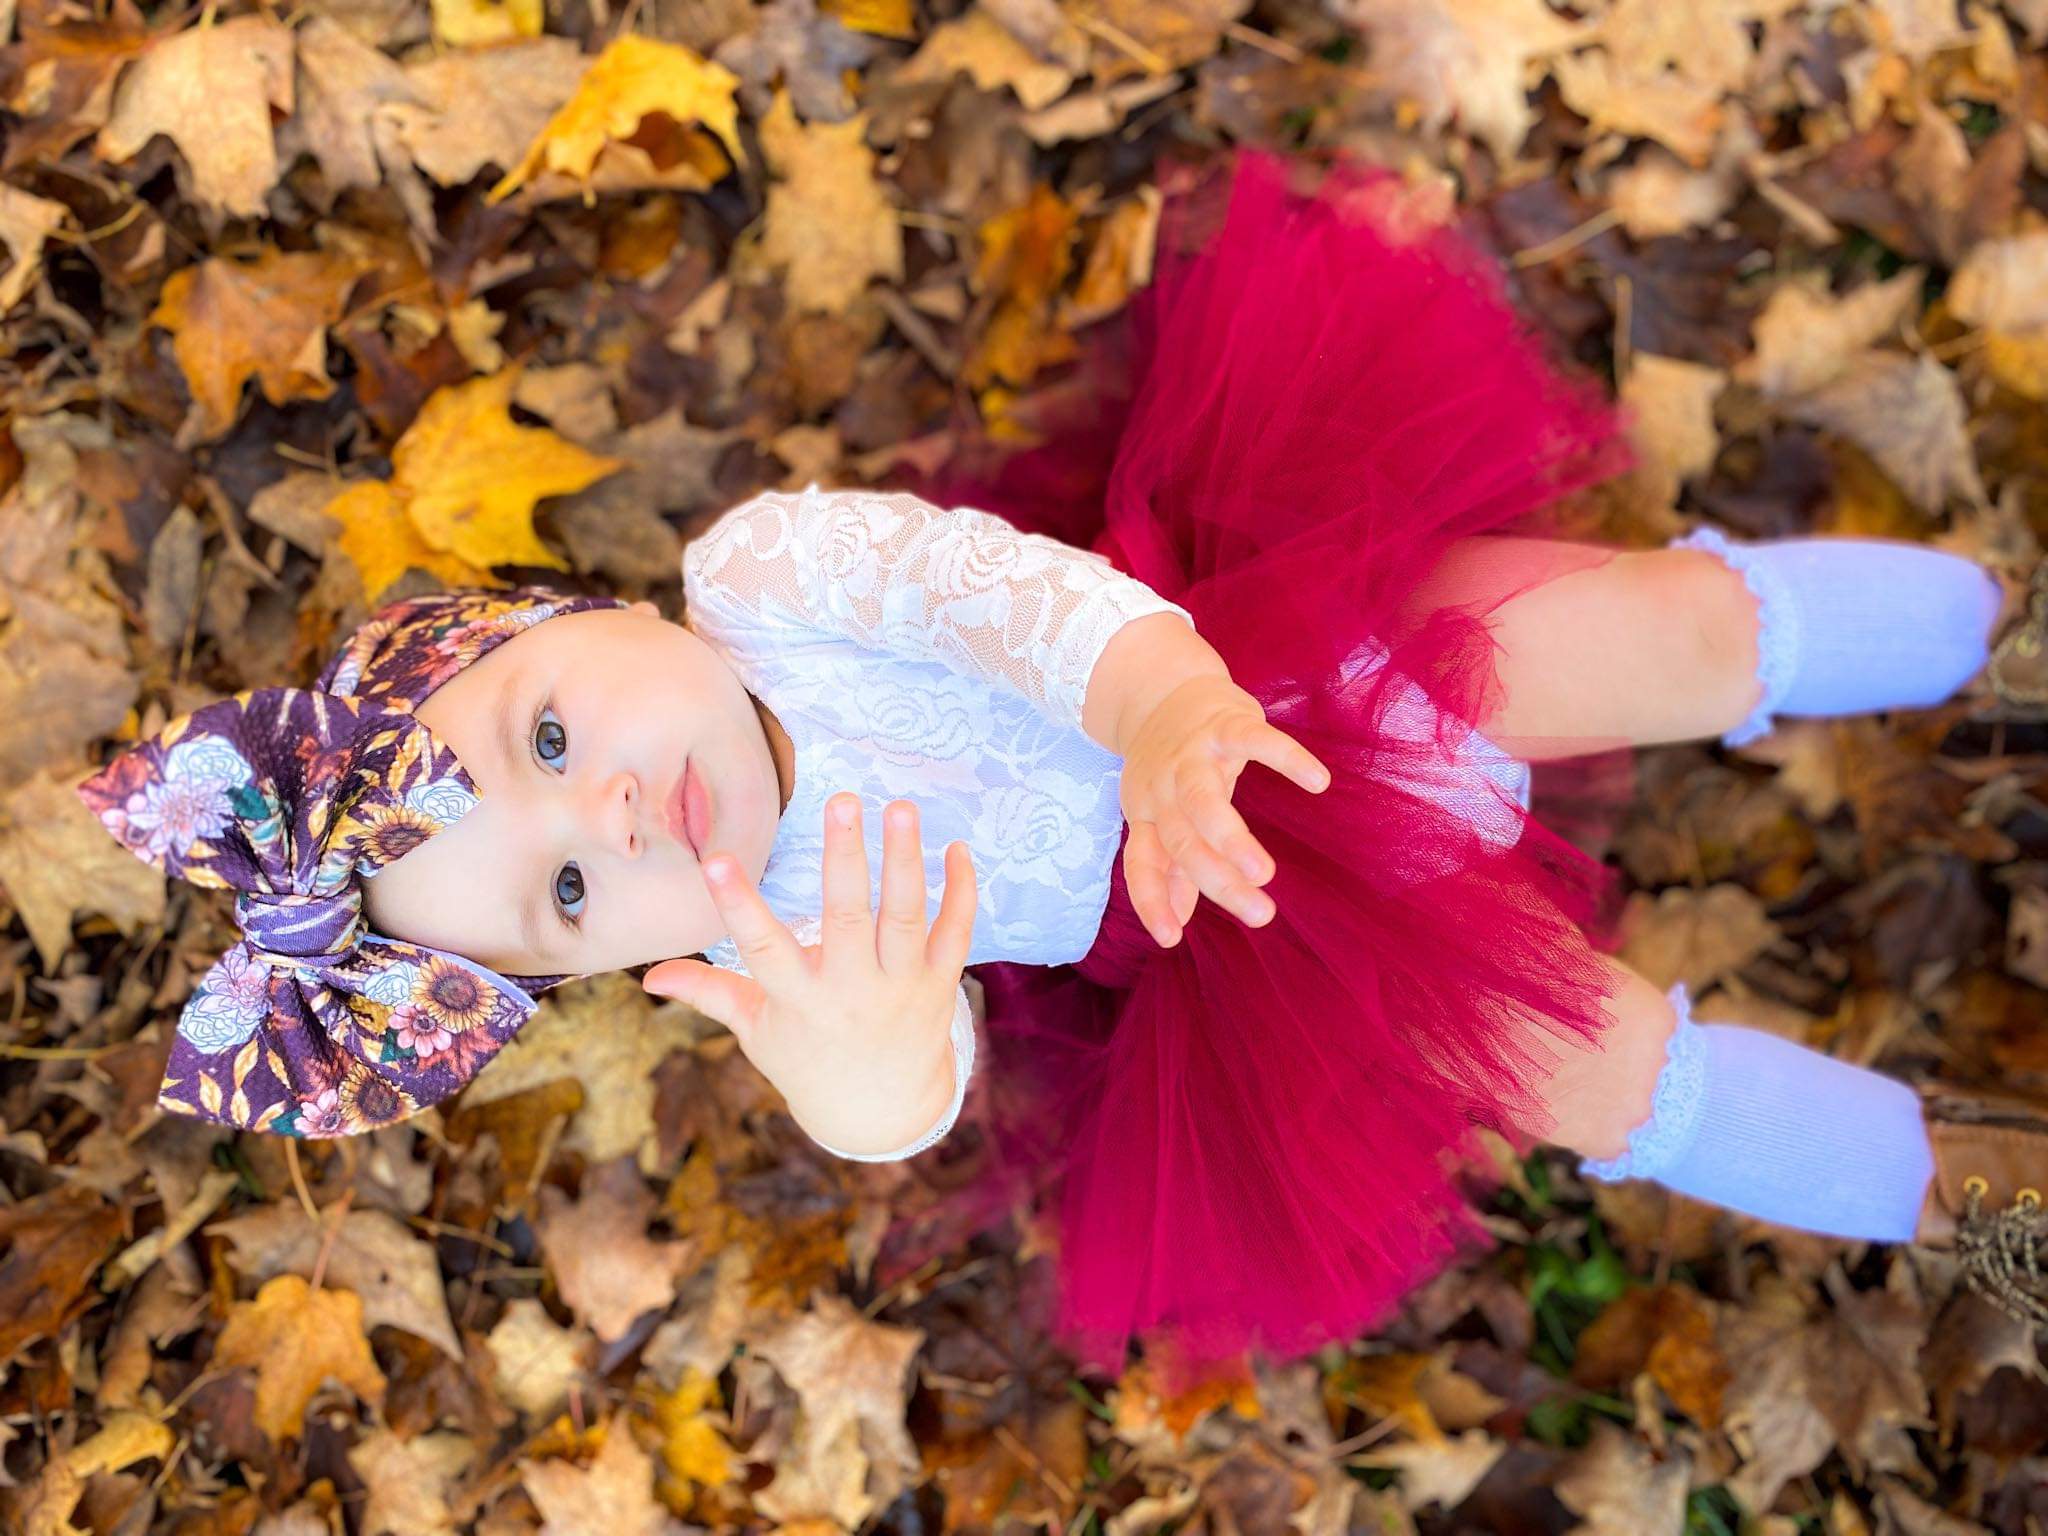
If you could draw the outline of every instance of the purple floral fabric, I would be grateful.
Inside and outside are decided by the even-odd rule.
[[[534,1011],[538,994],[570,977],[503,976],[462,957],[369,932],[360,883],[467,813],[481,795],[454,755],[413,713],[446,680],[528,627],[574,611],[625,606],[624,601],[527,587],[504,592],[455,592],[391,603],[359,628],[310,689],[278,687],[246,691],[197,709],[122,752],[77,789],[102,824],[136,856],[197,886],[236,890],[235,917],[242,936],[202,978],[182,1012],[158,1102],[167,1110],[242,1128],[303,1136],[347,1135],[395,1122],[445,1098],[477,1073]]]

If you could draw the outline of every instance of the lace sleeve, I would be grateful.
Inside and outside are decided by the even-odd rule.
[[[822,489],[814,482],[801,493],[765,492],[734,508],[684,552],[687,600],[702,617],[800,643],[804,633],[826,628],[871,649],[921,655],[1021,693],[1052,719],[1079,728],[1087,682],[1103,649],[1124,623],[1157,612],[1189,613],[1096,555],[1042,535],[1022,533],[993,514],[970,507],[942,509],[909,493]]]
[[[971,1002],[964,983],[956,991],[956,1002],[949,1033],[954,1055],[954,1089],[951,1102],[933,1127],[908,1144],[888,1152],[869,1154],[847,1152],[811,1138],[816,1145],[842,1159],[875,1162],[905,1159],[932,1146],[950,1132],[958,1118],[975,1064],[976,1036]],[[746,965],[729,937],[705,952],[707,963],[745,974]],[[820,921],[816,918],[794,920],[788,926],[799,942],[807,945],[816,942]]]

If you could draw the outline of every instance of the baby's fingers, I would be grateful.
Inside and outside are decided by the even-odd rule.
[[[1234,742],[1238,750],[1246,759],[1256,761],[1281,773],[1310,793],[1319,793],[1330,785],[1330,771],[1306,748],[1277,728],[1262,721],[1247,721]]]
[[[652,966],[643,976],[643,988],[651,994],[682,1002],[732,1031],[743,1047],[748,1046],[764,1000],[761,986],[750,977],[690,959],[675,959]]]
[[[1161,841],[1174,863],[1196,883],[1201,892],[1237,914],[1246,924],[1257,927],[1270,919],[1274,911],[1272,900],[1245,879],[1242,873],[1204,840],[1190,818],[1177,807],[1172,807],[1158,820]]]
[[[1176,916],[1176,905],[1172,894],[1174,878],[1185,881],[1187,877],[1175,869],[1151,821],[1133,821],[1125,842],[1124,863],[1126,887],[1134,912],[1160,947],[1170,947],[1177,942],[1186,916]]]
[[[945,887],[939,910],[933,922],[926,946],[927,963],[956,977],[966,965],[971,946],[977,894],[971,849],[965,842],[955,841],[947,846],[944,857]]]
[[[796,987],[807,974],[802,946],[770,909],[733,855],[720,853],[705,860],[703,871],[712,899],[748,971],[771,992]]]
[[[1187,812],[1204,839],[1226,857],[1253,883],[1263,885],[1274,873],[1273,861],[1253,835],[1230,802],[1229,789],[1219,772],[1213,774],[1204,771],[1186,797]]]

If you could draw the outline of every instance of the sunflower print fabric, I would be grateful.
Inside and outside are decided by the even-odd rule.
[[[353,1134],[398,1121],[446,1098],[476,1074],[534,1011],[538,994],[569,977],[503,976],[460,956],[372,933],[364,917],[361,884],[479,804],[479,791],[453,754],[413,714],[439,685],[530,626],[573,611],[625,605],[621,599],[572,597],[531,586],[510,592],[455,592],[389,604],[358,630],[311,688],[252,689],[197,709],[123,752],[77,787],[81,797],[115,839],[148,863],[201,887],[234,890],[239,939],[200,980],[181,1015],[158,1102],[167,1110],[246,1129],[317,1138]]]

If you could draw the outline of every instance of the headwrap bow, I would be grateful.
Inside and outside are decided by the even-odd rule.
[[[168,1110],[243,1128],[306,1136],[347,1135],[390,1123],[440,1101],[473,1077],[536,1009],[536,996],[568,976],[503,976],[458,955],[377,935],[367,927],[360,883],[460,818],[481,798],[470,776],[413,712],[437,687],[504,641],[551,616],[626,603],[529,587],[507,592],[459,592],[401,601],[380,610],[327,666],[314,688],[255,688],[197,709],[122,752],[78,787],[81,796],[116,839],[145,861],[202,887],[233,889],[240,938],[202,978],[184,1007],[158,1102]]]

